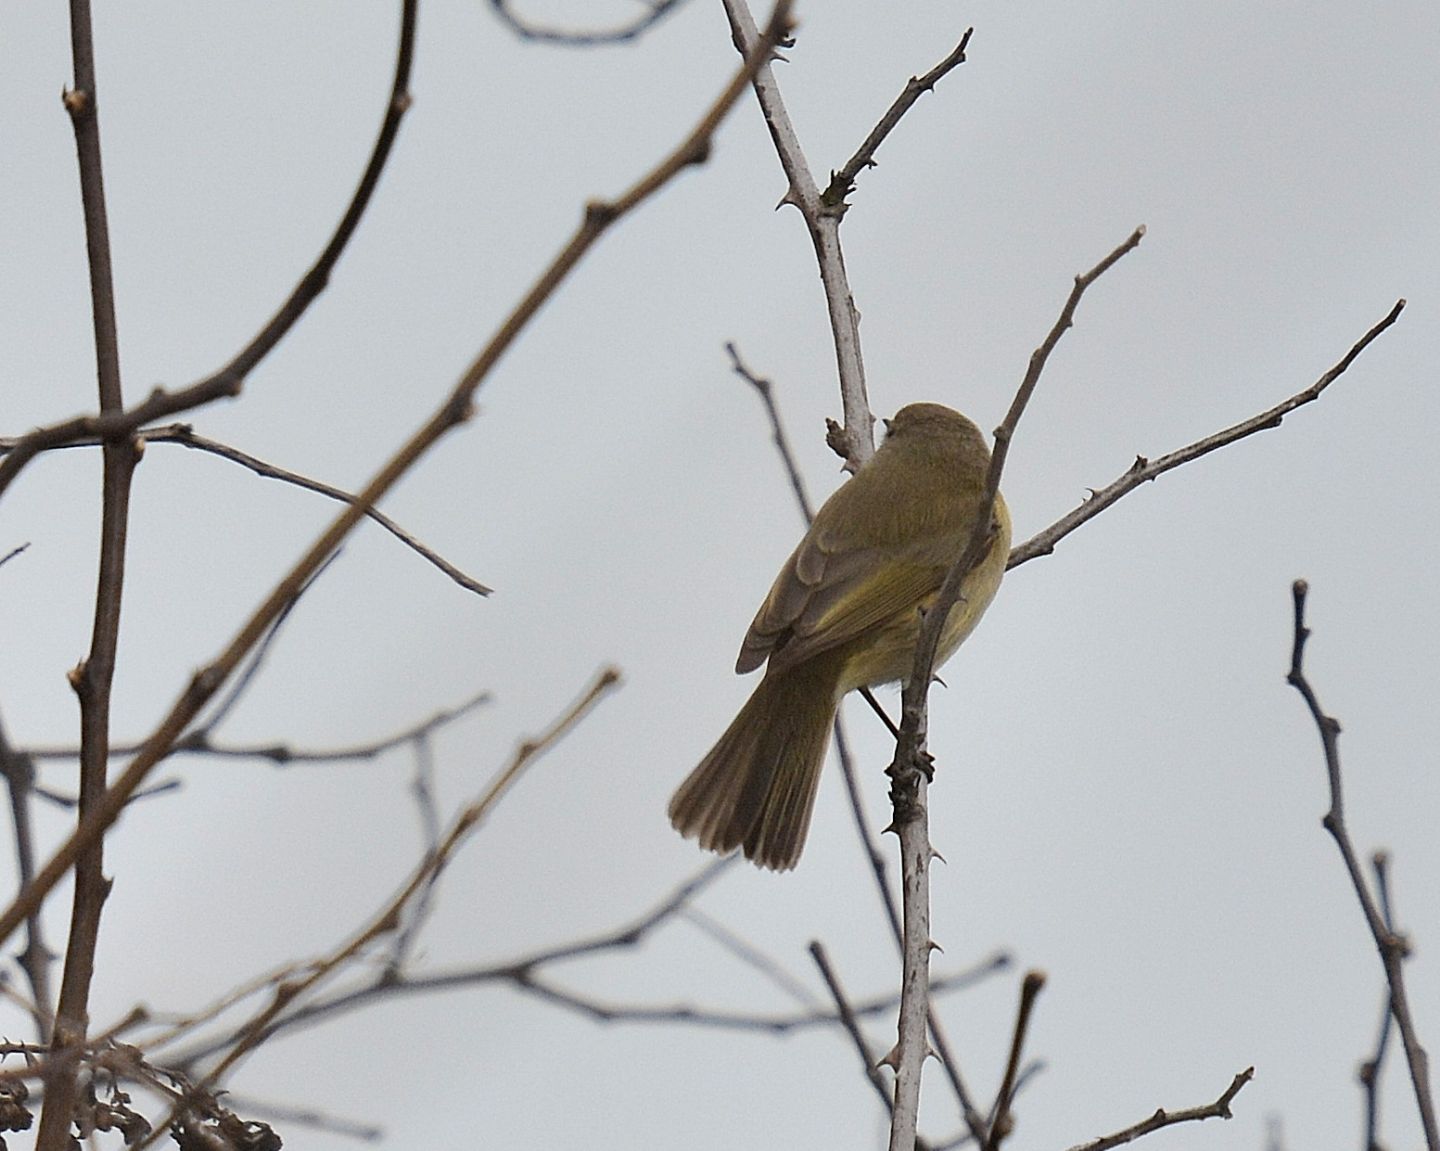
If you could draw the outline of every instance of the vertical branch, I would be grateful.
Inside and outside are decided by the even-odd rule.
[[[11,748],[3,728],[0,724],[0,771],[4,774],[9,794],[15,837],[18,878],[23,887],[34,875],[34,844],[31,814],[34,789],[34,763],[30,756]],[[48,1041],[53,1023],[53,1003],[50,982],[50,966],[53,956],[44,942],[41,917],[38,910],[28,918],[26,925],[26,944],[19,961],[30,985],[37,1042],[44,1043]]]
[[[109,743],[109,713],[119,631],[131,478],[140,455],[132,436],[107,439],[103,447],[102,518],[96,600],[89,654],[68,676],[80,704],[80,772],[78,821],[84,821],[105,796]],[[71,41],[75,86],[62,97],[75,134],[87,250],[100,408],[102,415],[124,410],[98,118],[98,101],[89,0],[70,0]],[[96,837],[75,859],[72,913],[37,1145],[38,1151],[57,1151],[68,1144],[77,1087],[74,1070],[88,1029],[88,1000],[101,914],[110,887],[103,874],[103,837]]]
[[[922,1066],[929,1047],[925,1043],[929,1002],[929,956],[932,946],[929,919],[929,866],[934,853],[928,837],[928,785],[933,760],[927,749],[928,697],[941,630],[959,596],[964,579],[981,558],[992,537],[993,510],[1013,434],[1051,354],[1073,322],[1079,302],[1091,284],[1141,242],[1145,233],[1142,225],[1087,273],[1079,274],[1055,324],[1031,356],[1027,370],[1004,419],[996,430],[991,462],[970,540],[924,614],[916,647],[915,663],[902,691],[902,718],[894,758],[888,769],[894,814],[891,827],[900,841],[905,952],[903,958],[902,997],[897,1045],[889,1057],[896,1070],[896,1104],[889,1151],[906,1151],[913,1146]]]
[[[846,458],[849,470],[853,471],[873,455],[873,418],[869,407],[859,333],[859,314],[850,290],[839,237],[839,227],[845,204],[825,204],[808,166],[767,57],[751,82],[790,186],[784,200],[800,209],[815,250],[834,342],[844,413],[844,429],[839,441],[832,439],[832,446]],[[737,50],[748,58],[761,38],[745,0],[723,0]]]
[[[1293,622],[1292,663],[1286,679],[1301,694],[1315,722],[1322,741],[1331,801],[1322,823],[1336,843],[1382,961],[1389,989],[1390,1010],[1398,1029],[1407,1060],[1428,1151],[1440,1151],[1440,1132],[1430,1089],[1428,1055],[1419,1040],[1410,1011],[1402,966],[1411,949],[1407,938],[1393,930],[1364,877],[1349,832],[1345,816],[1338,740],[1341,729],[1338,719],[1324,711],[1303,670],[1304,647],[1311,633],[1304,620],[1308,583],[1297,579],[1292,586]]]

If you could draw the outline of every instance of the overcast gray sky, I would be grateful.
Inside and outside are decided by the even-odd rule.
[[[1275,1118],[1289,1147],[1355,1146],[1362,1119],[1354,1073],[1378,1024],[1382,973],[1321,816],[1327,802],[1318,740],[1287,671],[1291,579],[1312,581],[1310,675],[1342,723],[1352,826],[1360,848],[1389,847],[1421,1038],[1440,1043],[1440,785],[1436,712],[1440,241],[1440,15],[1430,3],[1025,4],[807,2],[780,80],[817,175],[842,164],[908,77],[937,63],[973,23],[970,60],[917,105],[862,176],[843,230],[876,414],[935,399],[995,426],[1072,281],[1143,222],[1146,241],[1090,291],[1020,427],[1003,487],[1024,540],[1127,468],[1266,408],[1315,380],[1403,295],[1409,309],[1322,399],[1267,432],[1140,490],[1008,580],[932,706],[937,973],[1011,948],[1017,969],[943,1005],[952,1042],[978,1092],[998,1084],[1021,970],[1048,972],[1028,1051],[1046,1064],[1019,1101],[1014,1148],[1063,1148],[1166,1108],[1210,1102],[1243,1066],[1257,1066],[1231,1122],[1158,1137],[1190,1146],[1258,1148]],[[665,802],[751,689],[730,673],[740,636],[802,527],[757,400],[728,370],[726,340],[774,382],[806,479],[821,498],[842,479],[823,427],[840,409],[818,275],[756,107],[747,99],[721,130],[712,157],[604,239],[485,384],[477,413],[384,503],[402,524],[497,591],[485,601],[464,592],[377,529],[363,528],[297,612],[228,735],[318,747],[382,736],[486,687],[495,702],[436,741],[439,795],[448,812],[612,661],[626,684],[518,786],[445,878],[421,954],[429,968],[502,958],[636,916],[704,861],[667,826]],[[737,64],[718,0],[693,0],[635,45],[582,52],[519,43],[473,0],[422,8],[410,111],[374,203],[328,291],[233,401],[194,414],[198,430],[279,464],[352,489],[425,417],[596,196],[615,195],[679,140]],[[398,5],[375,3],[201,5],[147,0],[97,12],[101,110],[127,397],[211,371],[254,333],[319,250],[358,178],[388,92]],[[591,1023],[494,988],[393,1003],[269,1045],[242,1068],[235,1090],[385,1125],[390,1146],[492,1145],[873,1148],[880,1110],[839,1033],[770,1037]],[[104,1026],[135,1004],[192,1011],[253,972],[326,949],[393,891],[421,850],[408,757],[312,769],[189,760],[165,768],[184,789],[133,809],[113,837],[93,1018]],[[157,443],[138,471],[116,707],[118,734],[144,735],[334,509],[219,460]],[[0,435],[94,408],[94,375],[72,136],[57,95],[71,77],[62,5],[11,5],[1,54]],[[94,582],[99,454],[75,451],[36,461],[0,505],[0,550],[32,545],[0,572],[0,714],[17,744],[73,741],[76,708],[64,674],[85,652]],[[822,992],[804,947],[821,938],[855,996],[897,985],[895,955],[832,767],[799,870],[783,877],[736,867],[699,905]],[[636,953],[567,968],[565,979],[605,999],[780,1010],[781,994],[683,923]],[[848,709],[874,826],[884,824],[887,738],[861,704]],[[1386,1081],[1387,1138],[1413,1147],[1419,1128],[1398,1063]],[[955,1111],[931,1063],[922,1126],[952,1132]],[[330,1150],[350,1142],[282,1124],[287,1146]],[[530,12],[564,19],[601,6],[553,4]],[[55,897],[51,940],[62,940],[67,898]]]

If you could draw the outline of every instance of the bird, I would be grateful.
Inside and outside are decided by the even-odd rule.
[[[911,675],[922,615],[965,550],[981,512],[991,453],[984,437],[972,420],[940,403],[912,403],[885,421],[886,435],[879,449],[821,506],[807,532],[780,571],[745,635],[736,664],[737,675],[766,665],[764,676],[724,733],[674,793],[667,810],[673,827],[705,849],[724,854],[741,847],[746,858],[762,868],[785,872],[797,865],[805,842],[835,714],[843,695],[858,688],[905,680]],[[974,629],[999,587],[1009,554],[1011,527],[1007,506],[997,491],[985,551],[963,580],[961,594],[944,625],[934,664],[937,669]]]

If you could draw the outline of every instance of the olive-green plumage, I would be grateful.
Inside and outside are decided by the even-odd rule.
[[[735,670],[742,674],[768,661],[765,675],[734,721],[673,796],[668,811],[675,828],[707,849],[726,852],[738,846],[758,865],[779,870],[793,868],[801,854],[836,708],[844,694],[859,687],[905,680],[912,669],[920,616],[965,548],[978,515],[990,456],[985,440],[971,420],[940,404],[909,404],[887,422],[887,438],[872,458],[823,505],[806,535],[782,569],[744,639]],[[938,669],[971,631],[998,589],[1009,552],[1010,522],[1004,502],[997,495],[990,547],[964,580],[961,597],[948,616],[935,661]]]

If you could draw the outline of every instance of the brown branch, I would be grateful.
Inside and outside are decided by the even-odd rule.
[[[1139,456],[1129,470],[1109,485],[1093,492],[1084,503],[1029,540],[1012,549],[1008,567],[1013,568],[1027,561],[1053,552],[1058,542],[1134,489],[1166,472],[1258,432],[1279,426],[1287,413],[1318,398],[1331,383],[1343,374],[1368,345],[1397,320],[1407,302],[1401,298],[1341,359],[1310,386],[1261,413],[1154,460]]]
[[[936,84],[950,72],[966,61],[965,53],[974,30],[968,27],[955,49],[930,71],[919,77],[912,77],[868,135],[854,155],[832,176],[830,183],[821,194],[821,202],[825,207],[843,213],[848,207],[845,199],[852,192],[859,173],[864,169],[876,166],[875,155],[880,145],[922,95],[933,90]]]
[[[812,941],[808,948],[834,1000],[840,1021],[861,1059],[863,1073],[876,1092],[888,1114],[893,1114],[894,1105],[891,1098],[890,1089],[879,1069],[879,1064],[860,1029],[857,1017],[830,962],[823,945],[818,941]],[[923,1144],[918,1136],[916,1142],[917,1148]]]
[[[773,387],[771,381],[752,372],[742,360],[734,342],[727,342],[724,346],[731,362],[732,370],[755,390],[764,405],[771,427],[773,441],[785,467],[796,501],[808,528],[814,517],[814,510],[783,426],[778,408],[773,397]]]
[[[926,746],[928,694],[942,625],[959,598],[963,580],[984,552],[992,531],[993,508],[1012,436],[1052,351],[1073,322],[1074,312],[1088,287],[1142,240],[1144,228],[1138,229],[1091,270],[1078,276],[1054,326],[1030,358],[1028,369],[1002,424],[996,429],[994,449],[974,528],[963,553],[946,578],[921,624],[913,670],[903,689],[901,730],[894,758],[886,773],[892,778],[893,829],[901,844],[904,939],[901,1011],[895,1057],[896,1075],[896,1105],[890,1151],[901,1151],[913,1138],[918,1111],[921,1070],[928,1047],[928,963],[932,944],[929,922],[929,867],[934,851],[929,841],[926,790],[930,759]],[[983,1126],[971,1132],[982,1145],[986,1139]]]
[[[400,890],[370,920],[324,958],[307,966],[305,973],[277,986],[269,1003],[238,1029],[224,1056],[196,1085],[200,1091],[209,1092],[237,1062],[273,1033],[273,1025],[289,1007],[331,975],[363,953],[373,943],[400,930],[406,910],[422,895],[503,797],[521,774],[576,726],[595,705],[621,682],[618,670],[606,667],[593,679],[587,690],[539,735],[522,741],[506,766],[500,770],[481,794],[454,817],[436,848],[423,859]],[[152,1144],[169,1126],[181,1109],[177,1108],[142,1147]]]
[[[106,790],[109,753],[110,702],[118,648],[132,474],[140,456],[139,446],[127,437],[105,443],[103,450],[99,567],[91,640],[87,656],[68,676],[80,705],[80,735],[78,823],[83,823],[102,803]],[[89,0],[70,0],[69,8],[74,86],[62,94],[75,136],[87,256],[100,412],[117,413],[124,408],[98,112],[99,101]],[[78,852],[73,866],[74,884],[70,925],[52,1034],[45,1095],[36,1140],[37,1151],[59,1151],[69,1145],[79,1094],[77,1072],[88,1029],[88,1004],[102,911],[110,886],[103,872],[103,839],[96,838]]]
[[[761,63],[789,27],[790,0],[777,0],[765,38],[682,143],[616,201],[589,203],[577,231],[503,323],[433,415],[374,476],[356,498],[316,540],[211,664],[199,671],[90,817],[86,818],[0,916],[0,943],[7,939],[70,868],[79,852],[103,835],[156,764],[168,754],[183,731],[227,679],[284,606],[363,516],[363,509],[377,503],[445,433],[468,418],[475,393],[506,350],[592,246],[612,224],[646,200],[687,167],[705,160],[713,134]]]
[[[992,1109],[986,1137],[981,1146],[981,1151],[997,1151],[1013,1129],[1011,1110],[1019,1075],[1024,1044],[1034,1004],[1045,983],[1045,974],[1033,970],[1026,973],[1022,983],[1020,1000],[1006,1069]]]
[[[35,856],[31,799],[35,791],[35,771],[33,757],[11,747],[2,724],[0,724],[0,770],[5,777],[15,835],[14,840],[19,883],[22,887],[33,876]],[[26,921],[26,944],[18,960],[31,989],[31,1014],[34,1021],[37,1041],[48,1042],[53,1022],[53,1004],[50,980],[50,965],[55,957],[44,941],[42,918],[37,909]]]
[[[221,745],[213,743],[208,729],[194,729],[176,741],[172,754],[193,754],[224,758],[251,758],[268,760],[279,766],[301,763],[327,763],[374,759],[398,747],[412,743],[457,720],[493,698],[489,691],[481,691],[455,707],[440,710],[412,726],[374,741],[333,749],[298,749],[285,744]],[[72,747],[38,746],[21,750],[32,759],[73,759],[78,752]],[[143,745],[131,744],[112,748],[115,755],[134,755]]]
[[[243,466],[261,477],[274,479],[352,506],[357,497],[342,489],[268,462],[231,446],[196,433],[190,424],[176,423],[168,425],[141,428],[137,434],[147,443],[172,443],[212,454]],[[483,596],[489,595],[493,590],[458,568],[403,528],[378,508],[366,507],[364,514],[463,588]],[[64,447],[86,446],[100,441],[92,438],[74,441]]]
[[[31,546],[28,542],[16,546],[2,556],[0,556],[0,566],[3,566],[23,553]]]
[[[1364,1096],[1366,1119],[1366,1151],[1381,1151],[1379,1136],[1380,1115],[1379,1088],[1394,1022],[1390,1007],[1390,998],[1387,990],[1382,1007],[1379,1030],[1373,1055],[1362,1063],[1358,1076]],[[1382,918],[1388,931],[1394,931],[1388,879],[1388,853],[1382,850],[1374,852],[1371,861],[1375,876],[1376,890]]]
[[[1403,965],[1411,950],[1407,938],[1392,930],[1363,875],[1345,820],[1341,765],[1338,744],[1341,728],[1338,719],[1325,713],[1303,670],[1304,649],[1311,632],[1304,622],[1308,583],[1298,579],[1292,586],[1294,624],[1291,665],[1286,680],[1301,694],[1314,720],[1322,742],[1330,795],[1330,806],[1321,822],[1335,841],[1382,962],[1389,989],[1390,1009],[1400,1033],[1428,1151],[1440,1149],[1434,1103],[1429,1084],[1428,1056],[1418,1037],[1408,1001]]]
[[[1255,1068],[1251,1067],[1237,1074],[1221,1096],[1211,1104],[1179,1111],[1167,1111],[1161,1108],[1141,1122],[1117,1132],[1073,1147],[1069,1151],[1106,1151],[1168,1126],[1211,1118],[1231,1119],[1230,1104],[1241,1089],[1253,1078]]]
[[[5,458],[0,460],[0,493],[4,492],[23,468],[38,453],[85,437],[109,441],[126,439],[142,425],[202,406],[218,399],[238,395],[250,371],[274,348],[327,286],[332,271],[359,224],[386,164],[402,118],[411,101],[407,85],[413,59],[417,0],[402,0],[400,34],[391,93],[376,142],[349,205],[319,258],[260,332],[224,366],[209,376],[173,392],[156,387],[144,401],[129,410],[102,408],[98,415],[76,417],[36,430],[3,446]],[[67,95],[67,106],[84,92],[77,73],[77,92]]]

